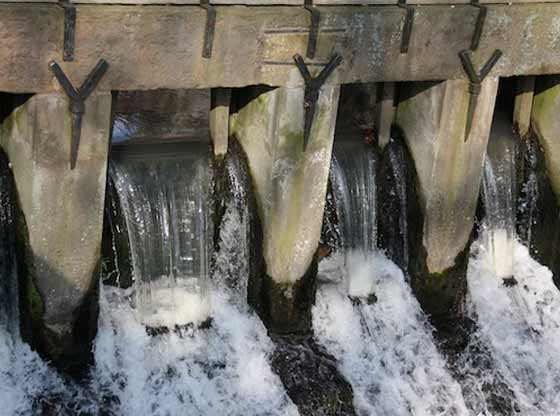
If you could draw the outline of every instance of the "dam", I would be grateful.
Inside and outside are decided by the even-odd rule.
[[[560,413],[560,350],[560,118],[560,5],[556,1],[413,0],[0,0],[0,402],[6,415],[396,415],[551,416]]]

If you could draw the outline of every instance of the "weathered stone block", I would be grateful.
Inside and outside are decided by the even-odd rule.
[[[66,359],[83,360],[90,350],[88,343],[92,336],[90,322],[95,323],[95,308],[90,308],[97,287],[106,179],[106,170],[111,110],[111,94],[103,93],[87,99],[76,169],[70,170],[70,142],[71,120],[67,98],[62,94],[36,95],[7,118],[2,127],[2,146],[9,155],[13,168],[20,205],[27,227],[28,271],[42,301],[43,312],[39,322],[33,322],[39,331],[33,334],[33,342],[40,351],[61,365],[69,364]]]

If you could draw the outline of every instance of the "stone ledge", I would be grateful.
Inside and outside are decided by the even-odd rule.
[[[293,53],[306,54],[310,13],[302,7],[278,6],[265,7],[237,6],[217,6],[217,21],[212,59],[201,57],[206,12],[198,6],[167,6],[77,5],[75,63],[62,62],[64,10],[56,4],[0,3],[0,92],[52,92],[60,88],[47,68],[50,60],[57,60],[75,83],[79,85],[100,58],[106,59],[111,67],[99,86],[99,91],[169,88],[241,87],[249,85],[298,86],[303,82],[292,62]],[[321,23],[316,58],[312,63],[317,67],[324,63],[333,49],[344,55],[344,63],[329,81],[334,84],[355,82],[412,81],[464,78],[464,73],[457,52],[469,47],[478,11],[470,5],[444,6],[428,5],[417,8],[408,55],[399,52],[404,11],[396,6],[369,7],[359,6],[321,7]],[[474,55],[475,64],[482,65],[497,47],[505,54],[493,71],[493,76],[504,76],[560,73],[560,25],[555,23],[560,13],[560,3],[488,6],[488,14],[479,49]]]

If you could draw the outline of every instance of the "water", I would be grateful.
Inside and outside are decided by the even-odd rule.
[[[208,317],[208,301],[206,295],[212,234],[210,222],[212,181],[207,148],[194,144],[177,153],[153,156],[152,152],[115,157],[111,162],[110,175],[117,190],[128,229],[133,272],[135,280],[136,305],[141,312],[143,323],[152,326],[173,326],[193,322],[200,323]]]
[[[18,336],[8,333],[0,326],[0,401],[5,415],[41,415],[46,414],[69,415],[161,415],[170,416],[179,414],[200,415],[262,415],[295,416],[299,412],[287,395],[279,378],[272,370],[270,360],[274,347],[263,324],[247,305],[243,294],[246,293],[245,263],[236,263],[231,254],[247,257],[239,234],[246,226],[235,206],[228,206],[219,239],[220,250],[216,256],[214,274],[207,291],[209,314],[212,318],[211,326],[205,328],[188,325],[154,336],[148,334],[144,320],[143,311],[136,307],[135,288],[121,289],[108,286],[101,286],[99,329],[94,345],[95,365],[86,379],[77,384],[60,376],[24,344]],[[159,321],[169,312],[163,308],[153,318]],[[232,280],[238,283],[233,288],[229,284]]]
[[[335,146],[332,169],[333,189],[343,248],[321,262],[319,280],[323,282],[318,289],[316,304],[313,310],[313,326],[316,338],[339,362],[339,369],[352,385],[354,392],[354,405],[359,415],[467,415],[468,411],[462,397],[460,386],[452,377],[444,357],[439,353],[432,334],[433,330],[406,282],[401,270],[376,249],[376,211],[375,160],[372,150],[354,145]]]
[[[557,394],[560,388],[560,365],[557,358],[560,348],[560,294],[553,283],[551,271],[532,259],[527,248],[518,241],[515,231],[515,163],[513,134],[498,130],[493,131],[486,160],[483,190],[486,216],[483,220],[482,235],[472,248],[468,271],[468,281],[469,293],[466,314],[477,323],[477,331],[472,335],[470,344],[456,364],[457,374],[461,378],[464,394],[470,408],[478,414],[554,415],[560,413],[560,400]],[[525,208],[530,210],[533,202],[528,200]],[[525,190],[528,196],[535,194]]]
[[[432,335],[432,329],[405,280],[402,271],[382,254],[378,252],[370,254],[365,260],[360,256],[361,264],[343,275],[343,279],[356,280],[369,280],[374,288],[377,302],[370,304],[354,301],[350,298],[345,284],[341,283],[322,284],[317,294],[317,302],[313,312],[313,325],[316,338],[340,363],[340,371],[351,382],[354,392],[354,404],[359,415],[468,415],[459,384],[454,380],[446,366],[446,360],[438,351]],[[342,258],[336,256],[320,266],[324,278],[337,281],[340,277],[336,263],[343,263]]]
[[[528,249],[514,240],[514,261],[513,276],[517,282],[516,286],[508,287],[499,279],[494,266],[493,256],[483,244],[476,244],[473,250],[475,256],[470,262],[468,271],[469,299],[467,313],[477,321],[478,329],[473,337],[471,353],[475,359],[469,362],[463,357],[463,374],[477,377],[468,379],[465,386],[471,393],[469,400],[473,406],[486,414],[490,414],[486,409],[493,404],[488,386],[502,386],[499,400],[522,415],[552,415],[560,413],[560,401],[557,394],[560,384],[560,366],[557,359],[560,347],[560,295],[553,283],[551,272],[530,257]],[[477,368],[481,361],[485,361],[486,368]],[[498,411],[494,414],[511,414],[511,412]]]
[[[348,249],[362,249],[371,252],[377,245],[376,200],[376,172],[377,158],[373,147],[365,145],[360,142],[335,142],[331,168],[331,180],[333,192],[335,196],[335,203],[340,230],[341,246]]]
[[[502,130],[500,125],[496,122],[488,145],[487,154],[484,165],[483,186],[483,197],[485,216],[483,221],[484,235],[486,239],[484,244],[490,254],[498,277],[503,278],[511,277],[513,273],[513,260],[514,242],[516,234],[515,183],[516,174],[515,155],[515,143],[511,132]]]

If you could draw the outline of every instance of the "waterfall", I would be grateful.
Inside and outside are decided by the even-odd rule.
[[[446,361],[437,348],[432,335],[433,330],[406,282],[402,271],[378,250],[375,243],[377,212],[375,208],[376,188],[375,158],[372,149],[362,144],[335,144],[332,168],[333,191],[343,247],[319,264],[320,284],[313,313],[313,326],[316,339],[331,354],[339,360],[340,372],[351,382],[354,392],[354,405],[359,415],[469,415],[463,400],[460,387],[448,371]]]
[[[483,222],[483,231],[486,240],[484,246],[487,250],[497,275],[500,278],[508,278],[513,276],[513,262],[514,244],[516,236],[515,184],[516,172],[515,142],[510,131],[498,120],[494,126],[487,150],[487,154],[484,165],[483,186],[483,198],[485,214]]]
[[[339,223],[342,246],[346,249],[373,251],[376,246],[377,235],[376,212],[376,174],[377,158],[373,147],[365,145],[359,142],[343,141],[334,143],[331,173],[331,181]]]
[[[560,354],[560,294],[553,283],[551,271],[530,257],[529,250],[516,239],[515,230],[515,139],[508,124],[498,118],[495,122],[489,144],[483,180],[484,217],[482,234],[473,246],[467,276],[469,293],[466,313],[477,325],[468,346],[455,364],[469,407],[479,415],[506,415],[517,414],[530,416],[559,414],[560,402],[557,393],[560,388],[560,366],[556,357]],[[536,195],[528,190],[527,209],[533,205],[529,195]]]
[[[156,162],[135,158],[129,161],[124,156],[111,167],[129,232],[136,282],[145,293],[139,298],[134,295],[135,287],[124,289],[101,286],[99,329],[94,348],[96,364],[91,373],[91,389],[106,399],[104,408],[109,414],[128,415],[148,414],[162,416],[186,413],[192,415],[241,415],[264,414],[275,416],[296,416],[299,412],[287,395],[279,378],[272,370],[270,362],[274,347],[263,324],[247,305],[247,275],[249,271],[249,242],[248,207],[243,198],[246,191],[239,159],[227,157],[225,172],[232,196],[225,204],[212,271],[207,268],[208,252],[202,254],[202,248],[213,240],[204,221],[208,221],[202,211],[209,211],[208,192],[212,184],[207,163],[198,163],[200,154],[191,151],[189,158],[158,158]],[[184,296],[183,287],[193,290],[192,283],[197,285],[197,294],[204,303],[204,316],[212,316],[212,321],[203,325],[177,325],[173,331],[159,329],[156,336],[146,330],[146,323],[169,326],[173,317],[175,325],[195,321],[192,314],[184,313],[193,296]],[[137,302],[148,302],[151,316],[146,321],[146,308],[138,310]],[[177,287],[181,288],[178,296],[171,296]],[[170,290],[161,293],[162,284]],[[172,258],[165,262],[165,252]],[[159,296],[154,300],[154,286]]]
[[[197,144],[159,149],[155,156],[153,151],[127,153],[123,151],[111,160],[110,174],[119,196],[128,231],[136,293],[136,302],[144,324],[155,327],[181,325],[191,322],[200,323],[208,317],[207,283],[212,236],[210,222],[210,198],[212,187],[208,149]]]

